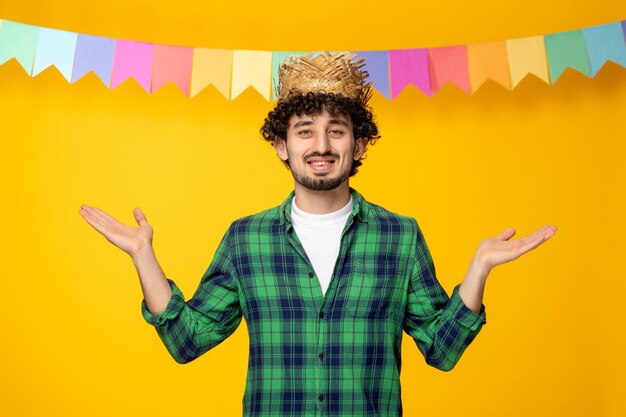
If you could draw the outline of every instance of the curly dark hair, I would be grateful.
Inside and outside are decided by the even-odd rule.
[[[348,116],[352,122],[354,138],[364,138],[366,150],[369,144],[373,145],[380,136],[370,107],[363,104],[357,99],[331,93],[316,93],[310,92],[303,94],[297,91],[291,91],[287,97],[278,101],[273,110],[269,112],[260,131],[264,139],[271,143],[281,140],[287,140],[287,133],[289,121],[292,115],[316,115],[325,110],[331,115],[341,115]],[[363,154],[360,159],[353,162],[350,176],[356,175],[358,167],[362,165]],[[288,161],[283,161],[288,168]]]

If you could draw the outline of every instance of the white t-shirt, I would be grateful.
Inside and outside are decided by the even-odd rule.
[[[319,215],[307,213],[298,208],[294,197],[291,208],[291,217],[294,229],[318,277],[324,295],[329,285],[338,255],[340,246],[341,234],[353,207],[352,195],[349,202],[342,208],[334,212]]]

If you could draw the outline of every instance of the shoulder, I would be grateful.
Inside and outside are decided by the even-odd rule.
[[[280,206],[276,206],[251,215],[240,218],[232,222],[229,228],[228,233],[233,237],[241,236],[259,232],[275,230],[280,224]]]
[[[375,241],[382,247],[392,248],[393,256],[398,259],[415,258],[416,250],[424,243],[424,239],[416,219],[410,216],[397,213],[375,203],[367,202],[367,222],[359,225],[367,229],[368,237],[369,241]]]
[[[413,248],[425,243],[424,236],[416,219],[410,216],[397,213],[387,209],[380,205],[368,201],[366,203],[368,207],[367,226],[368,230],[378,236],[385,236],[393,241],[407,244]]]
[[[380,205],[371,202],[367,202],[368,208],[368,220],[374,221],[374,225],[387,225],[393,228],[400,228],[407,231],[417,231],[417,220],[413,217],[397,213],[387,209]]]

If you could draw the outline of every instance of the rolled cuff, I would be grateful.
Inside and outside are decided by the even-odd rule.
[[[141,303],[141,309],[144,319],[150,324],[157,327],[163,326],[168,321],[178,316],[185,304],[184,295],[172,280],[167,279],[172,292],[172,296],[169,301],[165,310],[157,315],[153,314],[149,311],[144,298]]]
[[[460,283],[454,289],[449,301],[447,310],[449,311],[453,319],[473,331],[474,331],[486,323],[486,313],[484,304],[481,304],[481,308],[480,313],[477,313],[467,307],[460,296],[459,291]]]

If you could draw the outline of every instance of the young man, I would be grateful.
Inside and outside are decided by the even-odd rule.
[[[486,321],[482,297],[487,276],[492,267],[515,259],[550,238],[557,228],[547,225],[527,237],[512,241],[513,228],[481,243],[462,283],[448,296],[436,279],[433,262],[417,222],[369,202],[349,186],[349,177],[355,174],[367,146],[380,137],[367,104],[371,91],[360,59],[354,59],[354,54],[327,54],[289,58],[279,70],[278,102],[260,130],[294,176],[294,190],[280,206],[234,221],[223,238],[193,297],[187,303],[178,287],[164,276],[151,246],[152,230],[140,208],[133,210],[139,228],[125,226],[101,210],[83,205],[80,212],[88,223],[132,257],[139,275],[144,295],[142,310],[177,363],[192,361],[231,335],[245,316],[250,340],[249,366],[243,403],[243,416],[402,416],[400,391],[401,345],[403,331],[411,336],[428,364],[442,370],[451,370]]]

